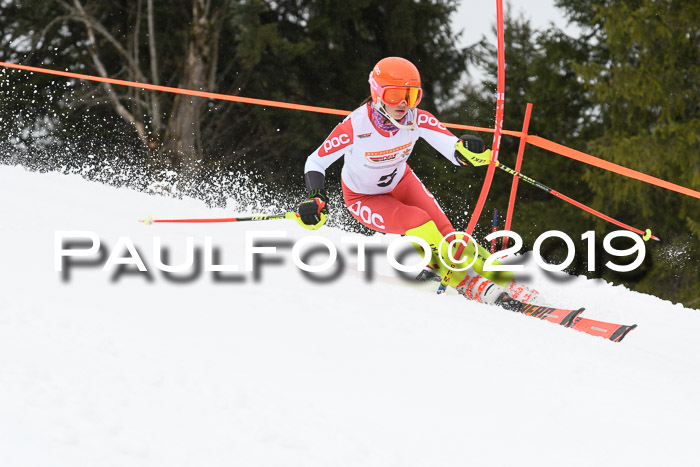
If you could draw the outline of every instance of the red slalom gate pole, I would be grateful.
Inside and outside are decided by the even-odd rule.
[[[495,171],[498,158],[503,127],[505,83],[505,71],[503,9],[503,4],[502,0],[496,0],[497,20],[497,40],[498,44],[497,55],[498,63],[496,116],[495,123],[495,127],[491,158],[487,171],[483,186],[475,208],[467,227],[466,234],[471,235],[475,227],[487,198]],[[456,262],[453,262],[444,275],[438,288],[437,293],[442,294],[446,289],[450,281],[453,270],[456,269]],[[465,242],[461,241],[459,245],[454,258],[460,259],[465,250]]]
[[[515,171],[520,172],[521,170],[525,147],[527,142],[527,133],[529,128],[529,124],[532,108],[532,103],[527,103],[522,132],[515,167]],[[512,218],[516,196],[519,178],[514,176],[512,183],[511,191],[507,211],[504,230],[509,231],[511,227]],[[502,250],[508,247],[509,238],[504,235],[502,242]]]
[[[494,139],[493,139],[491,159],[477,204],[468,224],[466,231],[467,234],[471,235],[477,223],[489,192],[493,177],[495,172],[496,164],[499,154],[503,126],[505,91],[505,72],[503,12],[502,0],[497,0],[497,13],[498,59],[498,69],[497,100]],[[462,253],[458,251],[457,258]]]

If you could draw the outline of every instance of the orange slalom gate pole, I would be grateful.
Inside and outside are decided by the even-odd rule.
[[[349,111],[274,101],[200,91],[177,88],[123,80],[56,70],[47,69],[23,65],[0,62],[0,66],[34,72],[112,84],[125,86],[193,96],[214,99],[273,107],[292,109],[345,116],[349,114]]]
[[[103,82],[113,84],[172,93],[258,105],[338,115],[343,116],[349,115],[350,111],[251,98],[162,86],[76,73],[9,63],[0,61],[0,66],[8,68],[98,82]],[[638,180],[689,196],[700,199],[700,192],[618,165],[533,135],[528,135],[528,143],[566,157]],[[444,123],[444,127],[473,131],[495,133],[496,129],[449,123]],[[516,137],[522,137],[522,132],[501,129],[501,134]]]
[[[185,89],[117,79],[57,70],[10,63],[0,61],[0,66],[8,68],[71,78],[105,83],[179,94],[257,105],[290,109],[345,116],[349,115],[350,111],[290,103],[237,96]],[[493,133],[495,129],[451,123],[443,123],[446,127],[450,128]],[[519,132],[504,130],[503,134],[514,136],[519,136]]]
[[[539,188],[571,204],[592,214],[613,224],[641,235],[645,241],[649,239],[660,241],[659,238],[651,234],[651,230],[647,229],[644,231],[628,225],[602,213],[552,189],[533,179],[497,162],[498,168]]]
[[[700,199],[700,192],[633,170],[628,168],[584,153],[540,137],[531,135],[527,139],[528,143],[544,149],[587,164],[620,174],[629,178],[635,179],[689,196]]]
[[[521,170],[524,151],[527,141],[527,133],[529,128],[529,124],[532,108],[532,103],[527,103],[522,132],[515,167],[515,171],[520,172]],[[519,178],[514,176],[512,183],[511,191],[506,216],[504,230],[509,231],[511,227],[513,213]],[[508,248],[509,236],[504,236],[502,242],[502,249]]]

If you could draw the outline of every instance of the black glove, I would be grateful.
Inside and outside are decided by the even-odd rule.
[[[328,199],[325,189],[314,189],[309,192],[308,198],[298,204],[297,211],[301,220],[304,224],[311,225],[318,224],[321,220],[321,214],[325,214],[328,215],[328,209],[327,205]]]
[[[476,153],[483,153],[485,149],[485,145],[482,139],[476,136],[472,135],[463,135],[459,138],[463,143],[464,147],[471,152]]]
[[[481,138],[471,135],[464,135],[459,138],[455,146],[455,158],[460,165],[465,166],[475,166],[475,167],[488,164],[491,156],[491,150],[485,151],[485,146],[483,141]]]

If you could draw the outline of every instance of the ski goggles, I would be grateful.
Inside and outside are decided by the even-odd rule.
[[[369,83],[374,94],[379,97],[380,101],[390,106],[394,107],[399,105],[405,101],[408,107],[414,107],[418,105],[422,97],[422,88],[418,87],[400,86],[395,86],[391,85],[382,87],[377,82],[371,74],[370,75]]]
[[[415,87],[388,86],[383,88],[380,97],[381,101],[390,106],[397,106],[404,102],[411,108],[417,106],[422,97],[422,89]]]

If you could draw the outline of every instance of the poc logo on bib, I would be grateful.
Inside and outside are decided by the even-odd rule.
[[[448,131],[446,127],[436,118],[432,115],[428,113],[420,113],[417,118],[417,122],[419,126],[427,126],[436,127],[444,131]]]
[[[353,134],[352,119],[348,118],[337,126],[324,142],[318,151],[319,156],[322,157],[326,156],[353,143]]]
[[[362,205],[361,201],[356,202],[347,207],[352,213],[359,218],[366,224],[370,224],[374,226],[379,229],[383,230],[387,227],[383,224],[384,220],[382,216],[377,213],[373,213],[369,207]]]
[[[344,133],[337,136],[330,137],[324,141],[323,146],[323,150],[319,152],[321,157],[331,153],[338,149],[349,145],[352,141],[351,137]]]

